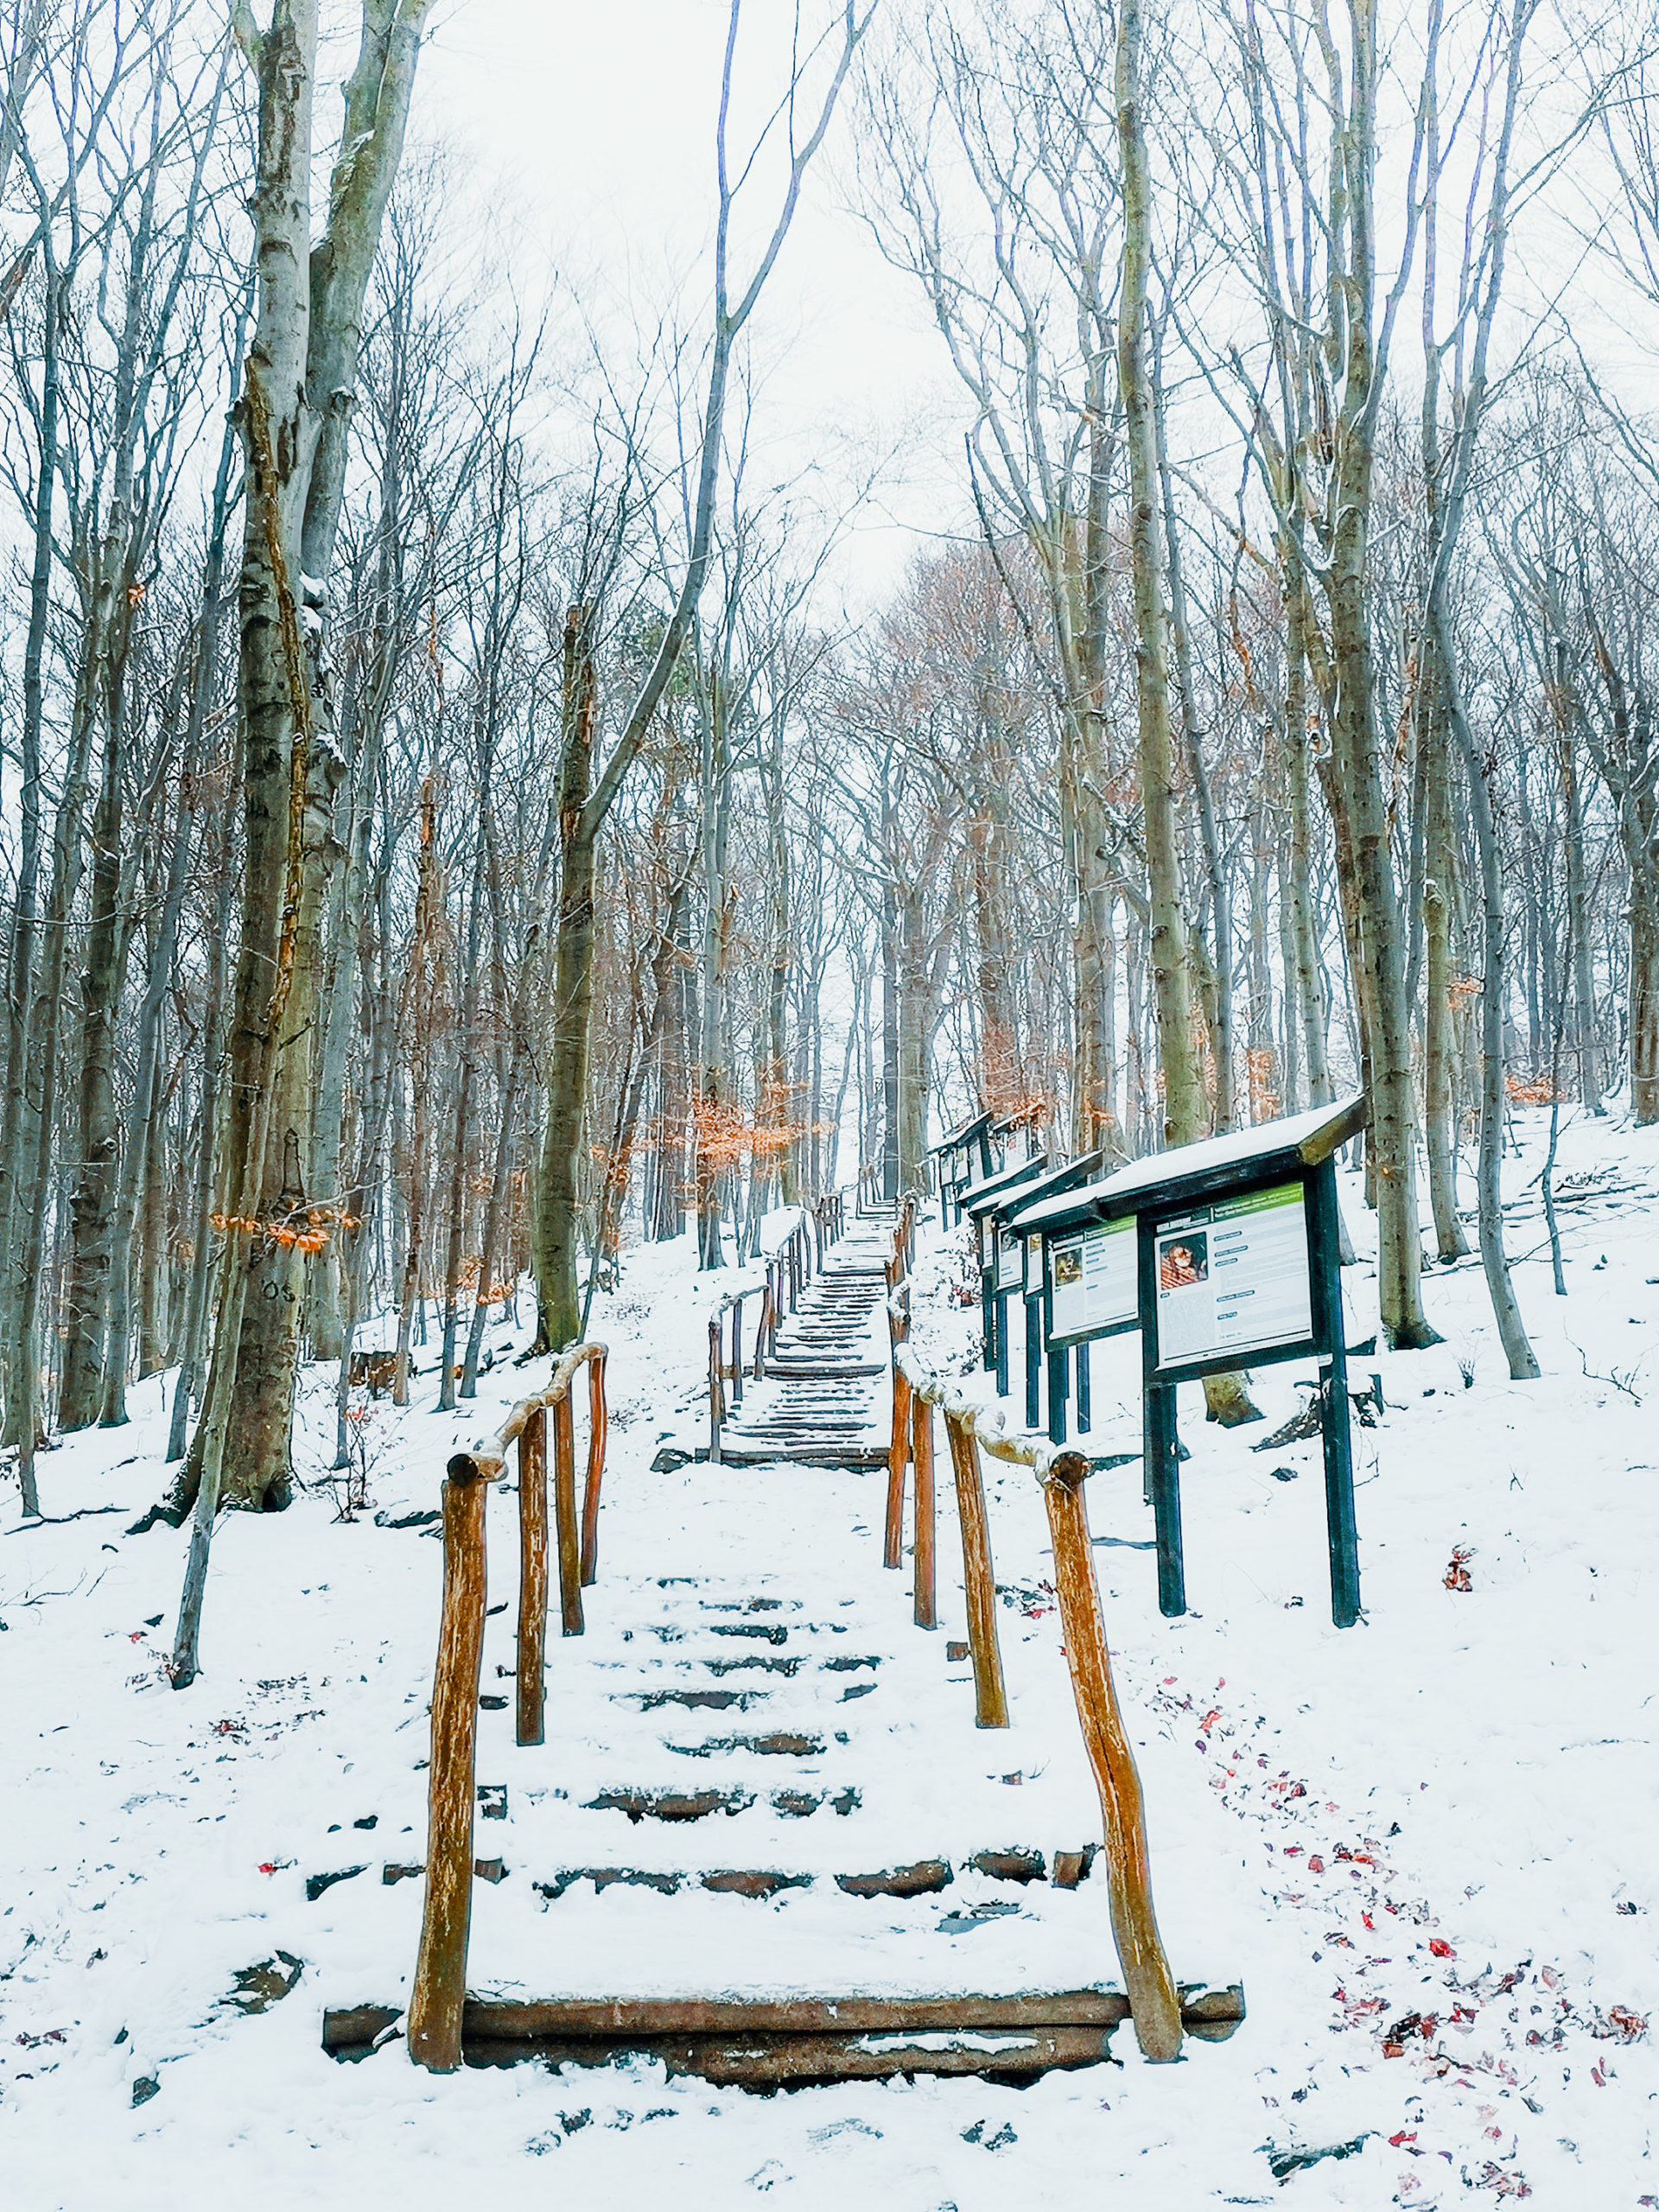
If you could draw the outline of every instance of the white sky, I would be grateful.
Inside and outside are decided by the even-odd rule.
[[[420,64],[413,137],[445,138],[464,156],[481,199],[503,211],[521,243],[589,294],[633,295],[654,315],[683,281],[683,316],[699,332],[706,327],[707,255],[715,214],[714,138],[727,0],[612,0],[590,7],[525,0],[444,0]],[[762,442],[779,448],[773,482],[844,439],[888,449],[925,421],[934,453],[956,450],[961,403],[917,286],[888,268],[845,202],[849,102],[808,180],[796,222],[753,327],[756,357],[767,365],[756,429]],[[857,522],[839,568],[839,587],[860,612],[887,596],[925,530],[963,518],[961,481],[933,465],[930,482],[890,476]],[[733,149],[747,149],[756,98],[786,84],[789,0],[748,0],[740,52]],[[733,259],[738,276],[751,264],[744,245],[778,208],[776,173],[756,176]]]
[[[447,141],[484,209],[486,239],[533,298],[555,268],[607,321],[629,304],[647,326],[677,297],[683,326],[707,328],[707,255],[715,215],[713,140],[728,0],[441,0],[417,81],[414,139]],[[965,404],[915,282],[889,269],[849,207],[849,99],[809,178],[796,224],[750,334],[766,373],[754,430],[764,455],[754,480],[768,486],[819,461],[835,475],[845,453],[906,448],[855,524],[829,587],[857,616],[888,598],[908,557],[939,531],[974,531],[960,456]],[[1652,368],[1628,289],[1594,263],[1569,282],[1574,327],[1633,404],[1644,405]],[[787,83],[793,0],[746,0],[732,144],[747,149],[760,105]],[[1505,323],[1518,340],[1583,250],[1555,221],[1529,209],[1512,243]],[[734,256],[740,281],[757,227],[770,223],[778,203],[776,171],[754,180]],[[1397,337],[1393,375],[1402,394],[1416,383],[1417,346],[1408,303]],[[1397,215],[1394,146],[1385,143],[1379,180],[1379,219],[1385,231]],[[804,14],[820,23],[832,13],[829,0],[805,0]],[[1539,52],[1535,67],[1545,84],[1562,64]],[[1576,152],[1575,165],[1598,167],[1594,144]],[[1552,105],[1574,98],[1570,82],[1558,79]],[[907,0],[886,0],[887,10],[902,17]]]

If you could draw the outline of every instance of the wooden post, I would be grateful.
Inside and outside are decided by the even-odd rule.
[[[893,1421],[888,1458],[888,1482],[884,1538],[883,1567],[896,1569],[901,1566],[905,1471],[909,1451],[912,1387],[907,1376],[895,1364],[893,1374]],[[905,1340],[906,1333],[895,1320],[895,1346]]]
[[[469,1455],[451,1459],[442,1495],[444,1565],[441,1623],[431,1710],[428,1844],[422,1935],[406,2021],[410,2058],[432,2071],[453,2071],[460,2066],[474,1864],[474,1748],[486,1604],[485,1529],[487,1478]]]
[[[546,1411],[539,1408],[528,1417],[519,1438],[518,1456],[520,1567],[516,1673],[517,1742],[520,1746],[543,1743],[544,1653],[549,1585]]]
[[[583,1634],[584,1626],[581,1586],[581,1552],[575,1510],[574,1459],[574,1411],[569,1388],[553,1407],[554,1506],[561,1592],[563,1635],[568,1637]]]
[[[742,1368],[741,1338],[741,1318],[743,1299],[740,1295],[734,1302],[732,1311],[732,1371],[733,1382],[732,1403],[734,1410],[741,1409],[742,1400]]]
[[[998,1397],[1007,1397],[1009,1387],[1008,1328],[1010,1303],[1009,1294],[998,1291],[995,1302],[995,1386]]]
[[[1091,1426],[1091,1385],[1089,1343],[1085,1341],[1078,1344],[1075,1349],[1076,1387],[1076,1422],[1079,1434],[1089,1432]]]
[[[583,1586],[592,1585],[596,1580],[599,1512],[607,1436],[607,1412],[605,1387],[606,1353],[601,1351],[588,1362],[590,1427],[588,1463],[584,1489],[580,1579]]]
[[[724,1409],[721,1376],[721,1331],[718,1317],[709,1321],[709,1357],[710,1463],[719,1464],[721,1459],[721,1430]]]
[[[1026,1427],[1033,1429],[1039,1425],[1041,1414],[1041,1297],[1038,1296],[1025,1299],[1025,1351]]]
[[[1115,1694],[1083,1491],[1088,1465],[1080,1454],[1067,1452],[1055,1459],[1044,1486],[1052,1548],[1062,1631],[1082,1733],[1102,1805],[1110,1914],[1124,1986],[1141,2051],[1151,2060],[1173,2060],[1180,2052],[1182,2032],[1179,1998],[1158,1930],[1151,1895],[1143,1802],[1140,1780]]]
[[[986,1498],[977,1446],[963,1421],[946,1412],[944,1419],[956,1483],[963,1556],[964,1590],[969,1649],[976,1683],[976,1726],[982,1728],[1007,1727],[1009,1718],[997,1635],[995,1592]]]
[[[916,1626],[929,1630],[937,1628],[936,1586],[936,1521],[933,1471],[933,1411],[931,1404],[918,1392],[912,1391],[912,1463],[914,1471],[913,1617]]]

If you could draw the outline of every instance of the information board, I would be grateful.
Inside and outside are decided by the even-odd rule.
[[[1276,1346],[1309,1342],[1313,1334],[1305,1185],[1300,1179],[1227,1198],[1156,1222],[1154,1230],[1158,1366],[1161,1372],[1226,1355],[1244,1356]]]
[[[1043,1240],[1040,1231],[1033,1231],[1025,1237],[1025,1266],[1024,1293],[1029,1298],[1039,1294],[1043,1287]]]
[[[998,1293],[1019,1293],[1023,1286],[1023,1239],[1018,1235],[1001,1228],[996,1235],[996,1272],[995,1288]]]
[[[1134,1325],[1139,1318],[1137,1242],[1135,1217],[1128,1217],[1070,1230],[1049,1239],[1049,1291],[1048,1338],[1052,1344],[1078,1340]]]

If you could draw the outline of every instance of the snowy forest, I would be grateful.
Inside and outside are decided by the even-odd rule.
[[[788,159],[760,251],[717,267],[712,311],[651,334],[652,360],[572,359],[558,305],[457,296],[440,156],[408,134],[425,8],[366,6],[339,145],[316,84],[316,10],[280,8],[269,34],[198,6],[18,3],[6,29],[8,604],[3,1418],[31,1511],[42,1438],[123,1418],[129,1380],[176,1366],[175,1452],[206,1406],[227,1499],[281,1504],[296,1361],[338,1363],[342,1420],[358,1329],[391,1309],[400,1362],[428,1346],[470,1394],[486,1313],[531,1278],[545,1344],[566,1343],[626,1244],[696,1231],[705,1268],[749,1248],[763,1212],[869,1175],[888,1198],[927,1184],[929,1146],[971,1105],[1021,1116],[1046,1146],[1128,1157],[1366,1088],[1390,1339],[1426,1340],[1415,1184],[1425,1182],[1439,1260],[1465,1253],[1471,1194],[1489,1233],[1510,1103],[1626,1094],[1638,1123],[1659,1118],[1659,798],[1651,719],[1659,469],[1641,412],[1575,330],[1562,285],[1600,300],[1599,338],[1659,308],[1659,171],[1641,46],[1573,42],[1541,5],[1379,24],[1370,8],[1030,9],[1010,33],[963,7],[818,25],[771,125]],[[885,255],[912,275],[962,385],[953,524],[856,627],[824,621],[814,595],[840,524],[807,484],[757,484],[743,337],[836,105],[849,185]],[[722,137],[716,256],[727,251],[741,157]],[[1497,1249],[1487,1261],[1518,1373],[1529,1355]]]
[[[1363,1094],[1369,1124],[1344,1157],[1344,1220],[1368,1261],[1352,1310],[1411,1395],[1444,1340],[1491,1334],[1487,1382],[1535,1382],[1573,1251],[1555,1204],[1659,1122],[1659,15],[1640,0],[732,0],[701,10],[699,255],[675,289],[566,273],[563,239],[518,257],[448,136],[434,0],[4,0],[0,8],[0,1353],[5,1510],[22,1530],[115,1508],[65,1470],[92,1432],[142,1430],[138,1528],[181,1532],[156,1602],[185,1608],[169,1686],[189,1684],[211,1535],[237,1512],[281,1514],[353,1468],[388,1420],[463,1415],[497,1363],[557,1358],[676,1266],[699,1313],[772,1253],[780,1210],[938,1213],[938,1148],[979,1116],[1018,1154],[1120,1166]],[[936,372],[915,407],[780,442],[767,415],[811,210],[882,264]],[[1205,1380],[1212,1421],[1256,1423],[1263,1392],[1243,1372]],[[1523,1268],[1512,1249],[1522,1159],[1542,1222]],[[613,103],[626,160],[626,62],[607,84],[548,95]]]

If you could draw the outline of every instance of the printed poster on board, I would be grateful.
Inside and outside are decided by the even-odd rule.
[[[1158,1224],[1154,1241],[1160,1369],[1178,1367],[1231,1353],[1240,1355],[1306,1340],[1313,1334],[1305,1187],[1299,1179],[1216,1203]]]
[[[1056,1339],[1082,1337],[1133,1324],[1138,1318],[1138,1243],[1135,1217],[1126,1217],[1069,1232],[1051,1241],[1051,1336]]]
[[[1019,1235],[1003,1230],[997,1232],[997,1265],[996,1288],[999,1293],[1020,1291],[1023,1281],[1023,1242]]]

